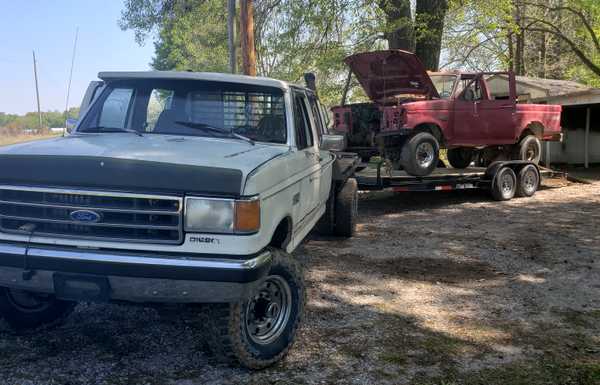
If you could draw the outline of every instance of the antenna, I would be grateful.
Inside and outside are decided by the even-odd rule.
[[[39,89],[38,85],[37,66],[36,62],[35,51],[31,51],[33,52],[33,58],[34,76],[35,80],[36,96],[37,106],[39,121],[39,129],[41,132],[42,128],[42,116],[40,106]]]
[[[73,48],[72,55],[71,64],[68,83],[66,96],[65,115],[65,126],[66,126],[66,122],[69,118],[69,104],[70,90],[71,86],[74,63],[76,53],[76,49],[78,37],[78,33],[79,27],[77,27],[76,30]],[[66,127],[63,129],[63,136],[65,135]]]

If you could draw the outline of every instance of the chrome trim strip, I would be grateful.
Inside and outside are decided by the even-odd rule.
[[[20,206],[39,207],[50,207],[59,209],[76,210],[88,210],[108,212],[139,214],[160,215],[172,215],[170,216],[180,215],[179,211],[155,210],[125,209],[127,208],[104,208],[96,206],[88,206],[68,205],[62,204],[25,202],[19,201],[12,201],[0,200],[0,205],[4,204],[8,204]]]
[[[91,262],[123,263],[137,265],[155,265],[179,267],[214,268],[218,269],[239,270],[247,270],[252,269],[270,262],[272,258],[270,251],[265,251],[254,258],[247,260],[219,259],[195,259],[175,257],[171,258],[146,257],[105,253],[96,251],[74,251],[47,249],[33,246],[28,249],[27,255],[38,257],[58,259],[66,259]],[[0,254],[24,255],[26,248],[9,244],[0,244]]]
[[[174,225],[170,226],[166,225],[148,225],[131,223],[99,222],[94,223],[92,222],[81,222],[65,220],[45,218],[40,218],[15,216],[0,214],[0,218],[3,218],[11,220],[16,220],[48,223],[65,224],[81,226],[99,227],[118,228],[148,229],[161,230],[179,230],[179,225]],[[64,235],[70,235],[69,233]]]

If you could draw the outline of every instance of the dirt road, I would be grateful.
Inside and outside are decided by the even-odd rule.
[[[310,297],[305,321],[296,344],[288,358],[276,367],[257,373],[214,365],[202,352],[201,325],[160,317],[154,309],[94,304],[81,305],[62,327],[29,336],[13,336],[0,323],[0,384],[239,384],[554,384],[600,384],[600,183],[543,189],[532,199],[518,199],[501,203],[491,201],[485,193],[439,193],[406,195],[364,195],[361,201],[359,234],[350,240],[314,239],[296,253],[306,263]]]

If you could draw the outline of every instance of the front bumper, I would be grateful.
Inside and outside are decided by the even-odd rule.
[[[96,250],[38,245],[28,245],[20,243],[0,243],[0,286],[53,294],[64,299],[93,300],[120,300],[138,302],[200,303],[221,302],[233,302],[247,297],[266,275],[270,267],[272,258],[268,250],[242,259],[238,257],[200,254],[187,256],[132,252],[128,253],[106,250]],[[99,293],[92,287],[97,282],[102,282],[103,293]],[[70,290],[64,291],[64,281],[69,283]],[[57,284],[59,276],[61,284]]]

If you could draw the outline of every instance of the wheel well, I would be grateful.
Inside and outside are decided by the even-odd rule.
[[[287,217],[282,219],[276,228],[269,245],[281,249],[285,249],[290,241],[291,237],[292,223],[291,218]]]
[[[533,135],[540,139],[544,138],[543,137],[544,128],[543,123],[535,121],[537,122],[532,122],[528,124],[524,130],[522,132],[519,138],[519,141],[528,135]]]
[[[425,123],[417,125],[414,129],[414,132],[427,132],[431,134],[437,139],[439,144],[441,145],[444,141],[444,139],[443,134],[441,129],[437,124],[431,123]]]

